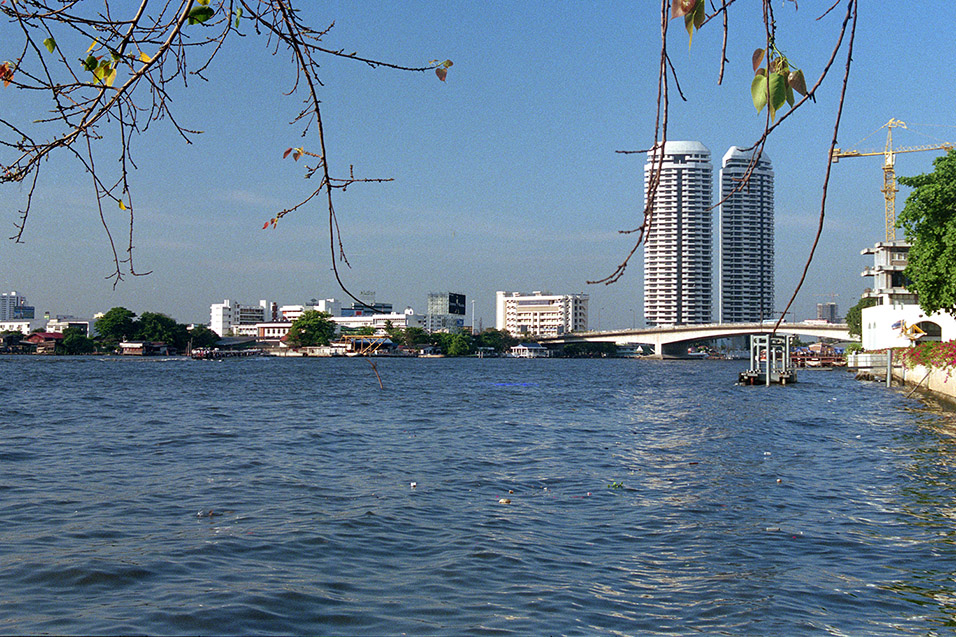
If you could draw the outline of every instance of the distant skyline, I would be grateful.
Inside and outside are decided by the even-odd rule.
[[[424,313],[428,292],[461,292],[486,328],[493,325],[496,290],[589,294],[591,328],[605,329],[643,324],[642,254],[636,255],[623,279],[612,287],[585,283],[610,273],[630,249],[633,237],[617,231],[637,227],[643,204],[643,155],[621,155],[614,151],[649,149],[653,139],[659,33],[656,2],[476,4],[467,2],[411,3],[339,1],[301,7],[302,20],[322,29],[335,22],[324,44],[412,66],[447,57],[455,61],[444,84],[432,74],[399,73],[334,59],[324,61],[322,94],[330,163],[335,173],[395,179],[385,184],[357,184],[337,197],[336,208],[349,261],[342,277],[353,291],[375,290],[377,299]],[[171,95],[181,124],[205,131],[188,146],[161,121],[133,141],[137,268],[151,275],[125,279],[114,290],[110,281],[111,257],[87,176],[63,155],[45,165],[24,244],[0,241],[0,290],[21,292],[40,312],[86,316],[117,306],[168,313],[180,322],[207,322],[210,305],[226,298],[252,304],[263,298],[285,303],[344,296],[331,277],[325,213],[319,205],[290,214],[275,229],[261,230],[264,221],[308,192],[301,163],[281,159],[285,148],[317,143],[289,123],[300,103],[282,95],[295,81],[282,55],[272,58],[264,41],[252,35],[232,43],[203,81],[194,79]],[[951,96],[956,70],[945,62],[956,50],[945,20],[928,20],[920,3],[892,2],[862,7],[839,147],[882,150],[886,133],[877,129],[895,116],[912,126],[893,133],[899,147],[956,139]],[[758,7],[733,6],[724,86],[716,86],[722,32],[716,19],[695,35],[689,51],[682,23],[671,22],[670,51],[687,103],[672,92],[668,138],[700,141],[718,158],[731,146],[748,146],[759,136],[765,119],[750,104],[751,52],[764,44]],[[794,289],[813,238],[842,68],[837,68],[819,90],[816,104],[805,105],[774,134],[767,146],[776,173],[776,303],[781,310]],[[869,283],[859,274],[869,262],[859,251],[884,237],[881,157],[843,160],[833,167],[824,237],[794,310],[794,319],[813,318],[819,302],[836,301],[842,316]],[[775,10],[779,46],[813,83],[828,58],[842,8],[817,21],[819,6],[785,4]],[[11,236],[26,190],[6,184],[0,218]],[[937,152],[899,155],[899,175],[929,172]],[[0,89],[0,109],[30,115],[36,103],[11,88]],[[17,26],[1,23],[2,42],[16,42]],[[896,208],[901,211],[909,189],[900,187]],[[123,231],[118,210],[110,228]]]

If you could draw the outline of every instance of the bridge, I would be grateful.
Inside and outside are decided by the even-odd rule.
[[[558,336],[541,338],[540,342],[545,346],[587,342],[596,343],[613,343],[618,346],[631,345],[654,345],[654,358],[663,358],[665,354],[672,355],[680,354],[679,344],[703,340],[755,334],[766,334],[774,331],[774,323],[735,323],[733,324],[704,324],[661,326],[648,328],[568,333]],[[778,333],[841,340],[851,340],[847,324],[803,323],[782,323],[776,331]]]

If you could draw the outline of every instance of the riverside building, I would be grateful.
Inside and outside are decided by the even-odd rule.
[[[465,294],[444,292],[442,293],[429,293],[427,297],[427,312],[424,318],[424,329],[429,332],[459,332],[464,330],[466,310],[466,299]]]
[[[671,325],[709,323],[712,319],[712,299],[713,291],[712,254],[713,246],[712,183],[713,175],[710,151],[698,141],[668,141],[662,149],[659,145],[648,153],[644,170],[645,180],[645,203],[649,200],[651,179],[654,170],[660,167],[660,179],[653,201],[653,219],[646,237],[644,249],[644,318],[649,325]]]
[[[516,292],[496,291],[496,330],[506,330],[514,336],[536,335],[556,336],[570,332],[587,330],[588,322],[588,294],[553,295],[549,292],[536,291],[530,294]]]
[[[764,153],[757,159],[748,180],[743,182],[754,155],[732,146],[723,157],[720,175],[719,250],[719,315],[721,323],[740,323],[759,322],[772,318],[774,309],[774,174],[770,158]]]
[[[275,321],[278,317],[278,309],[275,303],[264,300],[261,300],[258,306],[245,306],[226,298],[222,303],[215,303],[210,306],[210,329],[222,337],[239,326],[249,326],[268,321]]]

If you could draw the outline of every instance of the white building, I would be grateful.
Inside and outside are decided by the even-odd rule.
[[[67,329],[72,328],[81,330],[85,335],[90,336],[94,335],[93,325],[96,324],[94,320],[81,319],[70,316],[58,316],[55,318],[49,319],[46,324],[45,331],[49,333],[64,333]]]
[[[278,309],[275,303],[264,300],[261,300],[258,306],[246,306],[226,299],[221,303],[215,303],[210,306],[210,329],[221,337],[225,336],[237,326],[248,325],[269,321],[274,321],[278,319]]]
[[[293,322],[306,311],[312,310],[327,313],[332,316],[341,316],[342,312],[342,303],[333,298],[318,300],[314,299],[307,305],[285,305],[278,308],[278,316],[281,320],[286,321]]]
[[[543,335],[554,336],[577,331],[586,331],[588,327],[588,294],[553,295],[548,292],[535,291],[531,295],[516,292],[496,291],[496,330],[506,330],[513,335]]]
[[[648,200],[653,172],[660,168],[660,178],[653,201],[653,218],[645,240],[644,253],[644,316],[648,325],[709,323],[712,319],[713,274],[712,269],[713,231],[711,154],[704,145],[695,141],[668,141],[662,150],[659,146],[648,153],[645,169],[645,204]]]
[[[372,328],[378,333],[383,333],[388,326],[398,329],[406,329],[412,327],[423,327],[424,322],[422,315],[416,315],[412,308],[408,307],[401,313],[396,312],[367,314],[350,316],[334,316],[330,319],[342,328],[353,329]]]
[[[719,250],[719,320],[723,323],[758,322],[772,318],[774,313],[774,174],[769,157],[764,152],[756,162],[748,180],[743,181],[753,159],[753,152],[744,152],[732,145],[723,158],[720,175]]]
[[[32,328],[32,322],[28,320],[24,320],[22,321],[0,321],[0,332],[20,332],[25,335],[29,335]]]
[[[411,327],[421,327],[423,323],[422,317],[415,314],[411,308],[407,308],[403,313],[371,314],[352,316],[332,316],[329,320],[336,324],[337,331],[370,328],[377,334],[384,334],[388,327],[404,329]],[[252,336],[261,341],[270,341],[278,343],[289,331],[295,319],[272,322],[264,322],[254,325],[236,327],[236,336]]]
[[[909,347],[914,341],[910,336],[920,335],[916,342],[956,340],[956,319],[945,312],[939,312],[928,315],[919,307],[917,296],[905,287],[908,282],[903,273],[906,266],[910,244],[904,241],[879,242],[872,248],[864,249],[861,254],[874,255],[874,266],[865,268],[862,276],[875,278],[873,288],[865,293],[864,297],[877,299],[877,305],[863,309],[861,314],[862,330],[862,344],[865,350],[879,350],[889,348]]]

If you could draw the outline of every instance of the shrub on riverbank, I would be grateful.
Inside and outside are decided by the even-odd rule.
[[[899,350],[899,360],[909,368],[920,366],[939,369],[952,373],[956,368],[956,341],[948,342],[927,342],[918,344],[911,348]]]

